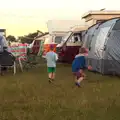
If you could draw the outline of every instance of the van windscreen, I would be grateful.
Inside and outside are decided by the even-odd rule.
[[[55,39],[55,43],[60,44],[62,40],[62,36],[56,36]]]

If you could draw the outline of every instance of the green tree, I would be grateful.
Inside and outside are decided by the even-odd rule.
[[[14,36],[10,35],[9,35],[5,38],[10,42],[16,42],[16,38]]]
[[[22,43],[28,43],[28,44],[32,43],[32,42],[36,36],[37,38],[38,34],[39,36],[44,34],[44,33],[38,30],[37,31],[33,33],[29,33],[28,35],[22,36],[19,37],[19,41],[20,39]]]

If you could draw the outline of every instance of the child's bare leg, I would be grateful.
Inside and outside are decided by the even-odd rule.
[[[52,78],[52,73],[49,73],[48,76],[51,80]]]
[[[82,76],[85,80],[86,79],[86,75],[87,74],[83,73]]]
[[[56,69],[55,66],[52,70],[52,80],[56,79],[55,78],[55,75]]]
[[[81,77],[83,77],[83,79],[86,79],[86,75],[83,70],[80,70]]]
[[[84,80],[84,77],[80,77],[77,81],[77,82],[80,87],[80,83]]]
[[[50,79],[54,80],[55,78],[55,73],[52,73],[52,78]]]
[[[53,82],[51,81],[52,77],[52,73],[50,73],[48,74],[49,80],[49,82]]]
[[[77,82],[77,76],[75,74],[74,77],[75,85]]]
[[[78,79],[77,75],[75,78],[75,85],[79,86]]]

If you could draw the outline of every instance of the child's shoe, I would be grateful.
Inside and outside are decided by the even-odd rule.
[[[49,77],[49,83],[52,83],[52,81]]]
[[[81,87],[80,84],[81,83],[76,82],[75,85],[79,87]]]

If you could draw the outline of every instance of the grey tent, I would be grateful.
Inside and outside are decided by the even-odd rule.
[[[86,31],[87,30],[81,32],[82,37],[81,40],[82,42],[85,41]]]
[[[99,24],[100,23],[98,23],[94,25],[90,27],[89,27],[85,34],[85,36],[83,42],[83,47],[87,48],[88,49],[89,49],[92,38],[96,29],[98,28]]]
[[[98,25],[95,30],[90,43],[89,46],[90,49],[89,50],[87,58],[87,64],[91,66],[93,71],[95,71],[104,74],[113,74],[120,75],[120,18],[113,18],[115,19],[111,19],[103,23]]]

